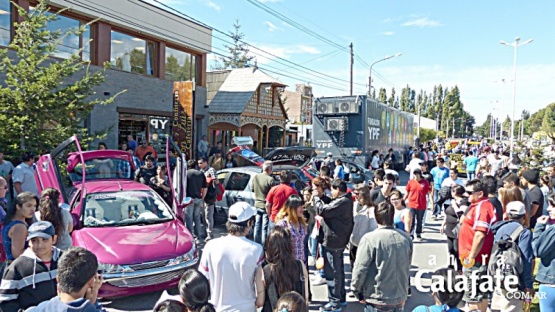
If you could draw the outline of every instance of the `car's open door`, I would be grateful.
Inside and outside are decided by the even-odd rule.
[[[186,199],[187,168],[185,156],[175,142],[169,137],[166,142],[166,162],[168,170],[168,176],[172,193],[172,207],[177,216],[184,221],[183,210]],[[173,153],[175,158],[175,163],[170,158],[170,149]]]
[[[48,154],[42,155],[36,163],[35,174],[36,181],[40,192],[47,188],[51,187],[60,190],[61,196],[61,203],[69,204],[70,196],[74,189],[73,184],[66,169],[67,165],[67,156],[72,152],[78,152],[79,157],[82,157],[81,153],[82,151],[76,135],[64,141]],[[83,173],[83,182],[86,176]]]

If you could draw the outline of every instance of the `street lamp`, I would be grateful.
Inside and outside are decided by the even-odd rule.
[[[372,68],[373,66],[378,63],[392,58],[397,57],[402,55],[402,53],[397,53],[394,55],[390,56],[386,56],[386,57],[375,62],[371,64],[369,74],[369,79],[368,94],[369,98],[371,95],[371,86],[372,78],[371,80]]]
[[[504,41],[499,42],[503,45],[514,47],[514,55],[513,76],[514,74],[513,81],[513,108],[511,124],[511,135],[510,154],[512,158],[514,151],[514,130],[515,122],[516,96],[516,74],[517,52],[517,48],[526,44],[533,42],[533,39],[529,39],[522,43],[520,43],[520,37],[516,37],[514,42],[510,44]]]

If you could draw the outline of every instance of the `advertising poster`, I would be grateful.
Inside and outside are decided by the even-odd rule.
[[[172,128],[172,135],[173,139],[177,144],[183,153],[187,156],[187,160],[192,155],[193,137],[193,128],[194,118],[193,114],[194,110],[194,98],[193,94],[194,88],[194,83],[191,81],[183,81],[179,82],[174,82],[173,93],[173,105]]]
[[[397,110],[374,101],[368,101],[367,105],[366,126],[367,126],[366,145],[367,150],[377,150],[384,152],[391,148],[398,149],[402,149],[412,145],[414,136],[413,133],[413,117],[409,114]]]

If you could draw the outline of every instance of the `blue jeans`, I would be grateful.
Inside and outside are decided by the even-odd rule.
[[[411,232],[411,234],[415,232],[418,237],[422,235],[423,229],[424,217],[426,210],[421,210],[413,208],[410,208],[411,213],[412,217]],[[415,222],[416,224],[416,229],[415,226]]]
[[[269,231],[268,227],[269,223],[269,217],[267,213],[264,209],[257,208],[257,214],[255,217],[254,234],[253,232],[255,242],[260,244],[264,247],[265,241]]]
[[[438,190],[434,188],[434,205],[433,216],[437,216],[441,214],[441,206],[438,204],[437,203],[439,195],[439,190]]]
[[[377,305],[375,306],[369,305],[371,304],[366,304],[365,307],[364,312],[403,312],[404,310],[404,305],[397,306],[393,306],[381,307]]]
[[[185,223],[187,228],[192,235],[197,238],[202,236],[201,231],[201,211],[203,208],[203,199],[199,198],[194,198],[192,203],[188,206],[184,212],[185,214]]]
[[[539,299],[540,297],[539,301],[540,311],[551,311],[555,305],[555,287],[551,287],[544,285],[540,284],[538,293],[540,294]]]
[[[467,175],[468,181],[470,181],[474,179],[476,175],[475,171],[467,171]]]
[[[324,268],[324,272],[328,288],[328,297],[330,302],[338,306],[342,302],[346,302],[345,279],[344,262],[343,253],[344,249],[329,249],[325,247],[322,247],[323,255],[325,259]]]

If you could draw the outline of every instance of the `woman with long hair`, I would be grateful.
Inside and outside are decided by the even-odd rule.
[[[165,164],[159,164],[157,170],[157,175],[151,178],[149,182],[149,186],[159,194],[163,198],[165,202],[171,205],[171,189],[169,185],[169,179],[167,175],[167,168]]]
[[[411,231],[412,219],[412,214],[410,208],[408,208],[403,200],[403,194],[398,190],[392,190],[390,197],[390,201],[395,209],[394,222],[395,227],[405,232],[410,235]]]
[[[349,256],[351,267],[354,267],[354,263],[356,259],[356,254],[358,245],[361,239],[365,234],[377,229],[378,225],[375,219],[374,210],[374,205],[370,197],[370,188],[364,183],[360,183],[355,186],[354,194],[359,207],[362,207],[359,212],[355,216],[353,230],[350,239]]]
[[[302,262],[296,259],[293,252],[293,247],[291,235],[287,228],[280,226],[275,226],[269,234],[265,243],[265,252],[266,264],[263,269],[265,289],[265,300],[262,312],[272,312],[277,306],[277,301],[281,295],[291,291],[295,291],[303,295],[305,300],[308,300],[308,274],[306,269]]]
[[[285,312],[283,311],[292,312],[304,312],[308,311],[307,301],[300,295],[296,292],[292,291],[284,294],[278,299],[277,307],[273,312]]]
[[[41,198],[39,204],[39,208],[36,214],[38,220],[47,221],[51,223],[54,226],[57,239],[55,246],[62,250],[66,250],[72,246],[72,239],[70,234],[73,230],[73,220],[70,212],[60,207],[59,203],[60,193],[57,189],[51,188],[46,188],[41,194]]]
[[[232,168],[237,167],[237,163],[233,158],[233,154],[229,153],[230,154],[227,154],[225,159],[224,168]]]
[[[503,210],[503,219],[506,220],[508,219],[506,214],[506,210],[507,204],[513,201],[517,201],[524,202],[522,193],[519,187],[518,187],[514,185],[510,185],[510,186],[503,188],[499,189],[498,194],[499,192],[499,199],[502,204]],[[528,211],[526,215],[526,220],[525,224],[528,225],[529,223],[529,218]]]
[[[187,312],[214,312],[216,311],[213,305],[209,301],[211,293],[208,279],[196,269],[189,269],[184,273],[179,282],[178,287],[180,295],[184,305],[187,307]]]
[[[451,187],[451,195],[452,199],[449,206],[445,210],[445,214],[446,216],[440,228],[440,233],[447,236],[448,251],[451,257],[449,267],[461,272],[462,266],[458,254],[458,233],[460,226],[460,221],[461,217],[469,206],[468,200],[464,197],[465,189],[463,186],[456,184]]]
[[[27,246],[27,229],[31,222],[39,201],[35,194],[28,192],[22,192],[15,197],[14,202],[8,209],[2,232],[2,239],[8,264],[10,263],[23,253]]]
[[[307,224],[303,214],[304,209],[303,200],[297,195],[292,195],[287,200],[285,204],[278,213],[276,217],[276,226],[286,227],[290,231],[290,235],[293,246],[294,254],[296,259],[301,261],[304,263],[306,261],[304,252],[305,250],[304,242],[307,234]]]

